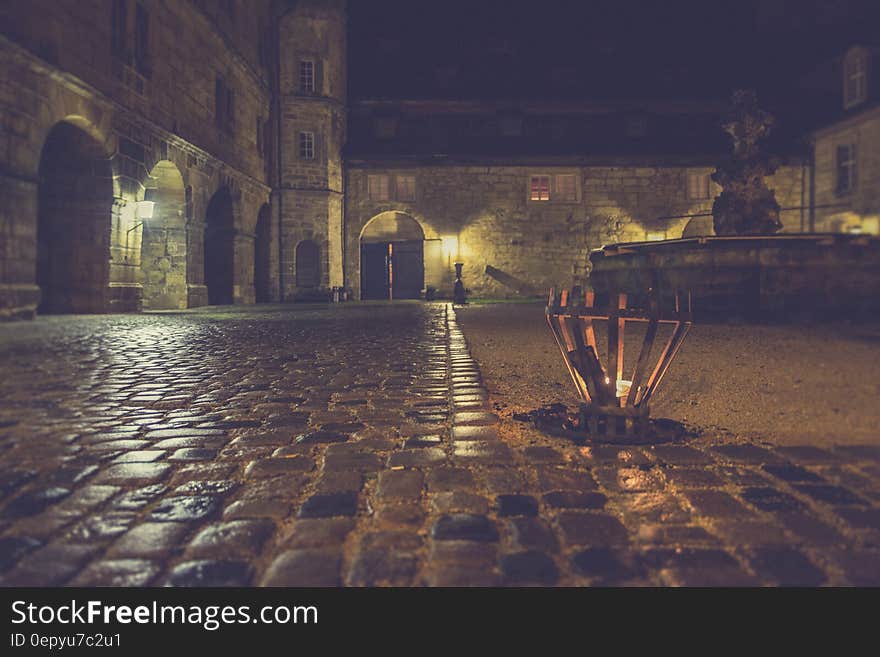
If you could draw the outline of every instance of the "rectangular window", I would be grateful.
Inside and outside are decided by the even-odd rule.
[[[310,60],[301,60],[299,64],[299,88],[302,93],[313,93],[315,89],[314,61]]]
[[[648,127],[647,117],[640,115],[635,115],[626,117],[624,129],[625,135],[628,137],[643,137],[647,135]]]
[[[550,176],[546,175],[538,175],[530,177],[530,194],[529,199],[533,201],[548,201],[550,198]]]
[[[315,159],[314,137],[314,133],[310,132],[299,132],[299,153],[301,159]]]
[[[384,139],[395,138],[397,131],[397,119],[393,117],[379,117],[374,120],[374,133],[377,138]]]
[[[846,194],[852,191],[856,188],[857,178],[857,169],[856,148],[855,144],[837,145],[836,159],[837,157],[837,179],[836,190],[837,194]]]
[[[709,174],[694,172],[688,172],[687,179],[687,199],[694,200],[708,199],[710,196],[710,178]]]
[[[128,0],[114,0],[112,8],[112,25],[111,42],[112,52],[117,55],[124,54],[127,36],[127,10]]]
[[[559,174],[555,176],[556,187],[554,200],[571,202],[577,200],[577,191],[576,178],[574,174]]]
[[[520,117],[514,116],[512,117],[503,117],[500,121],[500,128],[502,136],[521,136],[522,134],[523,119]]]
[[[389,177],[386,175],[368,175],[368,195],[371,200],[376,200],[385,201],[389,200]]]
[[[398,175],[396,178],[396,199],[402,201],[415,201],[415,176],[411,175]]]
[[[139,3],[136,5],[135,24],[134,59],[135,67],[143,74],[149,74],[149,13],[143,5]]]

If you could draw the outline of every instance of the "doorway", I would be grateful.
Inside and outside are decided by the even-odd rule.
[[[424,287],[424,234],[418,222],[407,214],[396,212],[387,212],[376,216],[367,223],[361,235],[361,299],[421,299]]]

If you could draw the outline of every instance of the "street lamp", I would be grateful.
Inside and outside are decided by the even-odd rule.
[[[143,200],[136,202],[136,218],[141,221],[138,221],[126,231],[125,242],[125,258],[128,259],[129,240],[129,236],[131,232],[143,226],[146,219],[152,219],[154,213],[156,190],[155,188],[146,188]]]

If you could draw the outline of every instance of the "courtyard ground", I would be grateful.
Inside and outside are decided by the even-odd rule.
[[[829,335],[852,362],[831,365],[826,376],[836,379],[842,366],[877,398],[871,367],[878,351],[867,328],[853,328],[851,334],[807,332],[761,347],[759,337],[782,335],[761,327],[696,328],[659,394],[656,414],[686,420],[702,430],[684,444],[655,446],[580,445],[547,436],[511,419],[510,414],[552,401],[573,401],[561,362],[543,327],[540,305],[506,305],[453,309],[447,304],[400,303],[215,308],[173,313],[53,317],[0,326],[0,585],[337,585],[880,584],[880,449],[869,420],[849,419],[851,396],[839,396],[843,425],[834,425],[810,400],[789,406],[803,439],[773,415],[738,373],[721,385],[710,357],[729,365],[757,348],[775,358],[776,372],[761,381],[811,389],[816,377],[779,367],[779,344],[803,344],[805,354]],[[700,394],[683,377],[688,363],[699,368]]]

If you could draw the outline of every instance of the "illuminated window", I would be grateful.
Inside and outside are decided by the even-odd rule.
[[[844,104],[845,108],[852,107],[863,102],[866,98],[867,73],[866,56],[863,52],[857,50],[850,53],[845,60],[844,73]]]
[[[314,142],[314,133],[310,132],[299,132],[299,150],[300,158],[305,159],[314,159],[315,155]]]
[[[406,201],[415,201],[415,176],[411,175],[398,175],[396,178],[396,196],[397,200]]]
[[[371,200],[387,201],[390,197],[389,192],[389,177],[386,175],[368,175],[368,195]]]
[[[837,164],[837,173],[836,190],[837,194],[847,194],[855,189],[857,181],[857,169],[856,148],[855,144],[847,144],[845,145],[838,145],[836,154]]]
[[[576,178],[574,174],[559,174],[555,176],[556,187],[554,200],[563,201],[577,201],[577,191]]]
[[[311,93],[315,91],[314,61],[310,60],[301,60],[299,64],[299,87],[301,92],[306,93]]]
[[[687,197],[691,200],[709,199],[710,195],[710,177],[708,173],[688,172],[687,179]]]
[[[550,176],[546,175],[538,175],[530,177],[530,194],[529,199],[533,201],[548,201],[550,198]]]

